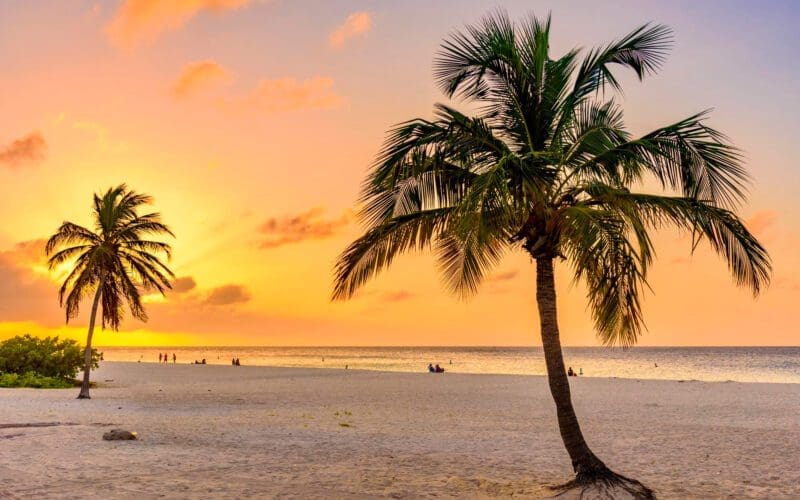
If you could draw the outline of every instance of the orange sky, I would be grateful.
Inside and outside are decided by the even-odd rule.
[[[443,290],[430,255],[408,256],[347,304],[329,302],[333,259],[360,230],[351,215],[360,183],[389,126],[415,116],[430,117],[433,103],[444,101],[434,86],[430,67],[439,42],[449,32],[479,18],[490,7],[482,1],[405,2],[249,0],[10,1],[0,2],[0,247],[0,339],[25,332],[85,337],[86,314],[65,328],[57,300],[57,275],[45,270],[42,243],[64,219],[88,225],[91,193],[122,182],[156,197],[156,206],[177,235],[172,265],[180,279],[168,298],[149,302],[150,322],[125,321],[122,332],[100,332],[97,345],[539,345],[532,264],[522,254],[509,256],[470,302],[461,302]],[[756,182],[742,214],[772,254],[775,271],[772,287],[755,301],[746,290],[734,288],[723,263],[702,249],[691,257],[688,235],[658,234],[658,257],[644,309],[649,330],[641,340],[642,345],[799,345],[796,306],[800,297],[800,202],[794,138],[800,76],[793,51],[798,45],[798,9],[788,2],[707,4],[695,2],[615,2],[613,9],[587,2],[501,1],[512,15],[553,12],[553,53],[603,43],[651,19],[674,27],[677,42],[661,74],[641,84],[626,76],[623,100],[630,129],[639,134],[713,106],[712,123],[743,149]],[[561,264],[558,277],[562,339],[566,345],[596,345],[581,286],[571,286],[567,267]]]

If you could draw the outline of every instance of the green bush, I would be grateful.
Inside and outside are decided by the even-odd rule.
[[[27,334],[12,338],[0,343],[0,374],[14,374],[25,377],[29,374],[45,378],[50,378],[62,380],[72,380],[83,367],[84,363],[84,354],[83,349],[76,341],[68,339],[61,340],[57,337],[38,338]],[[93,348],[92,353],[92,368],[98,368],[101,355]]]
[[[40,388],[68,388],[74,385],[72,381],[59,378],[41,376],[32,372],[28,372],[22,375],[14,373],[8,373],[0,374],[0,388],[17,388],[21,387]]]

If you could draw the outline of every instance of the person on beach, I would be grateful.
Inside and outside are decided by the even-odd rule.
[[[433,363],[429,363],[428,368],[428,372],[431,373],[435,373],[435,370],[432,364]]]
[[[237,366],[241,366],[240,363],[240,359],[237,357],[235,360],[235,365]]]
[[[159,360],[158,360],[160,364],[162,361],[162,355],[159,351]]]
[[[177,364],[176,363],[177,358],[175,353],[174,352],[172,357],[173,361],[173,364]]]
[[[446,370],[442,368],[437,364],[436,363],[435,369],[435,373],[444,373],[445,371]]]
[[[569,367],[567,373],[569,377],[576,376],[575,372],[573,371],[572,367]]]
[[[581,375],[583,375],[583,371],[581,367],[579,370],[579,375],[583,376]]]

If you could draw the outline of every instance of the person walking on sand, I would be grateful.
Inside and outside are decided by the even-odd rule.
[[[174,352],[172,357],[173,361],[173,364],[177,364],[176,363],[177,358],[175,353]]]
[[[160,364],[162,361],[162,355],[159,351],[159,360],[158,360]]]

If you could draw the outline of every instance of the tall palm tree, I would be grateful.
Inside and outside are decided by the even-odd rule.
[[[549,387],[556,404],[560,432],[576,475],[565,487],[620,487],[640,497],[652,497],[654,492],[638,482],[614,473],[591,451],[582,434],[572,403],[560,345],[554,278],[554,261],[566,261],[577,279],[585,283],[597,334],[604,345],[634,345],[644,326],[640,301],[654,253],[649,231],[671,224],[692,232],[694,247],[703,239],[725,259],[736,284],[750,287],[756,296],[770,280],[771,266],[767,252],[733,212],[745,197],[748,178],[739,153],[721,133],[705,125],[706,111],[635,138],[624,128],[622,108],[613,100],[620,87],[615,68],[627,68],[641,78],[658,70],[671,44],[671,31],[662,25],[644,25],[618,40],[585,53],[575,49],[554,60],[549,53],[550,20],[531,17],[517,24],[500,11],[449,37],[442,45],[434,64],[436,82],[448,98],[460,98],[477,111],[470,117],[445,104],[436,104],[434,120],[416,118],[393,127],[362,188],[360,217],[366,226],[364,234],[345,249],[335,267],[334,299],[347,299],[403,252],[433,248],[448,288],[463,297],[475,293],[482,279],[509,250],[522,250],[536,262],[536,294]],[[665,194],[634,192],[649,180],[657,182]]]
[[[72,269],[59,290],[59,302],[66,309],[66,322],[78,315],[82,299],[92,293],[93,299],[85,350],[85,364],[82,384],[78,399],[90,398],[89,388],[92,342],[98,308],[101,309],[101,325],[118,331],[123,315],[125,301],[133,317],[142,321],[148,320],[142,301],[142,292],[157,291],[163,295],[171,287],[170,280],[174,275],[162,260],[161,255],[171,256],[171,247],[166,243],[149,239],[153,236],[166,234],[173,236],[169,228],[161,222],[159,213],[138,214],[140,207],[153,201],[149,195],[134,193],[123,184],[109,189],[101,195],[95,194],[93,208],[94,230],[69,222],[64,222],[46,244],[50,270],[66,262],[72,263]]]

